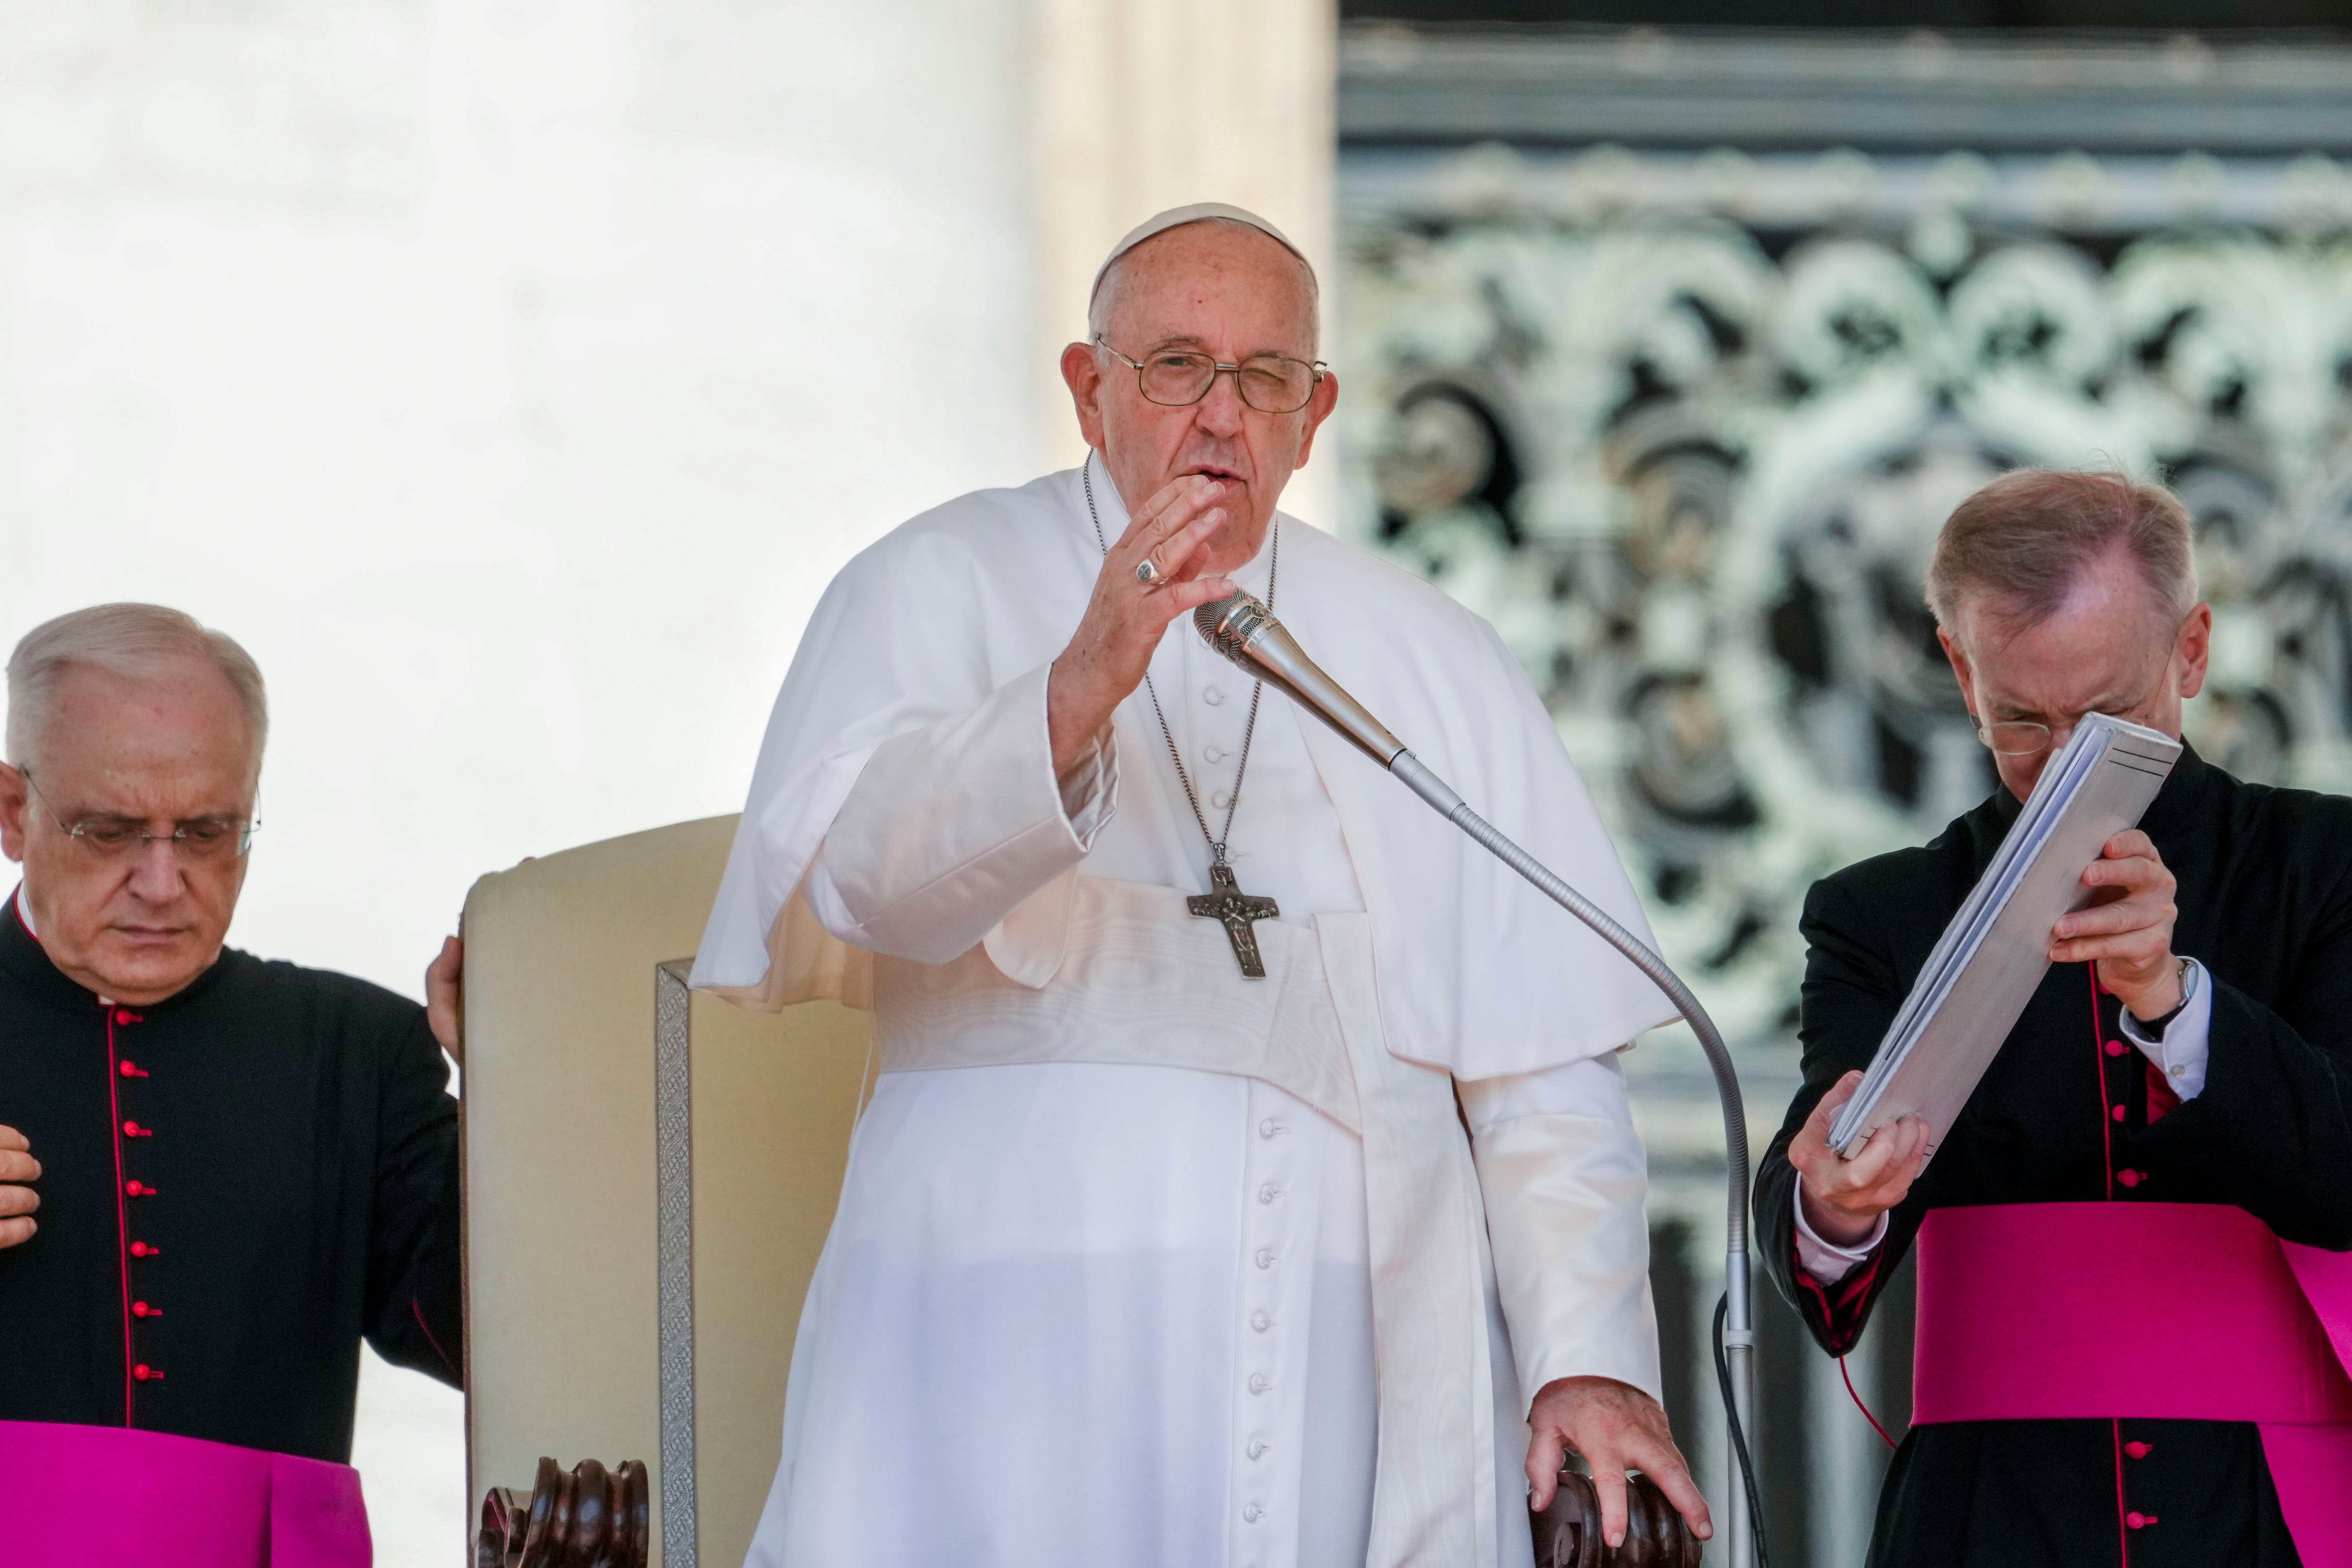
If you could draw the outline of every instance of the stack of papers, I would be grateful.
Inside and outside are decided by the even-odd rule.
[[[2112,836],[2136,825],[2181,752],[2179,741],[2124,721],[2095,713],[2079,722],[2067,744],[2049,762],[1990,864],[1940,938],[1884,1039],[1861,1085],[1832,1126],[1830,1145],[1851,1159],[1877,1127],[1916,1113],[1927,1122],[1929,1154],[1940,1144],[2047,971],[2055,921],[2091,900],[2081,876]]]

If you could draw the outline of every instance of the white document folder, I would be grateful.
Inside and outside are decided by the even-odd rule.
[[[2089,902],[2093,891],[2080,879],[2109,837],[2137,824],[2181,752],[2179,741],[2122,720],[2095,713],[2081,721],[2065,747],[2050,760],[1990,864],[1939,939],[1877,1050],[1860,1087],[1832,1126],[1829,1144],[1851,1159],[1877,1127],[1916,1113],[1927,1122],[1929,1155],[1939,1146],[2047,971],[2055,921]]]

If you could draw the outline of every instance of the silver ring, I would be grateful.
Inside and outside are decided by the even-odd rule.
[[[1160,581],[1162,574],[1156,563],[1148,556],[1135,568],[1135,576],[1138,582],[1148,588],[1154,586]]]

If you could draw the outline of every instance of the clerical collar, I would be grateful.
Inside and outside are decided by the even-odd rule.
[[[26,933],[38,940],[38,932],[28,904],[26,900],[24,886],[21,882],[12,897],[12,901],[16,917],[21,922]]]

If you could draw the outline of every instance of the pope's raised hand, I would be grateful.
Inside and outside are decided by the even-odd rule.
[[[1829,1146],[1828,1136],[1838,1111],[1852,1099],[1864,1076],[1859,1070],[1847,1072],[1818,1103],[1791,1143],[1788,1157],[1800,1176],[1801,1199],[1806,1222],[1822,1240],[1840,1247],[1855,1247],[1874,1230],[1878,1216],[1903,1200],[1927,1161],[1927,1123],[1915,1114],[1875,1129],[1855,1157],[1848,1161]]]
[[[1199,576],[1199,549],[1227,522],[1229,508],[1221,500],[1228,487],[1207,476],[1187,474],[1166,485],[1138,510],[1125,532],[1110,545],[1083,618],[1049,674],[1047,700],[1049,738],[1057,775],[1074,765],[1121,701],[1140,684],[1170,621],[1234,592],[1234,584],[1223,576]],[[1150,583],[1139,579],[1138,567],[1151,562]]]
[[[32,1214],[39,1205],[39,1195],[26,1184],[41,1175],[41,1165],[30,1153],[28,1141],[15,1129],[0,1125],[0,1250],[28,1240],[37,1227]]]

